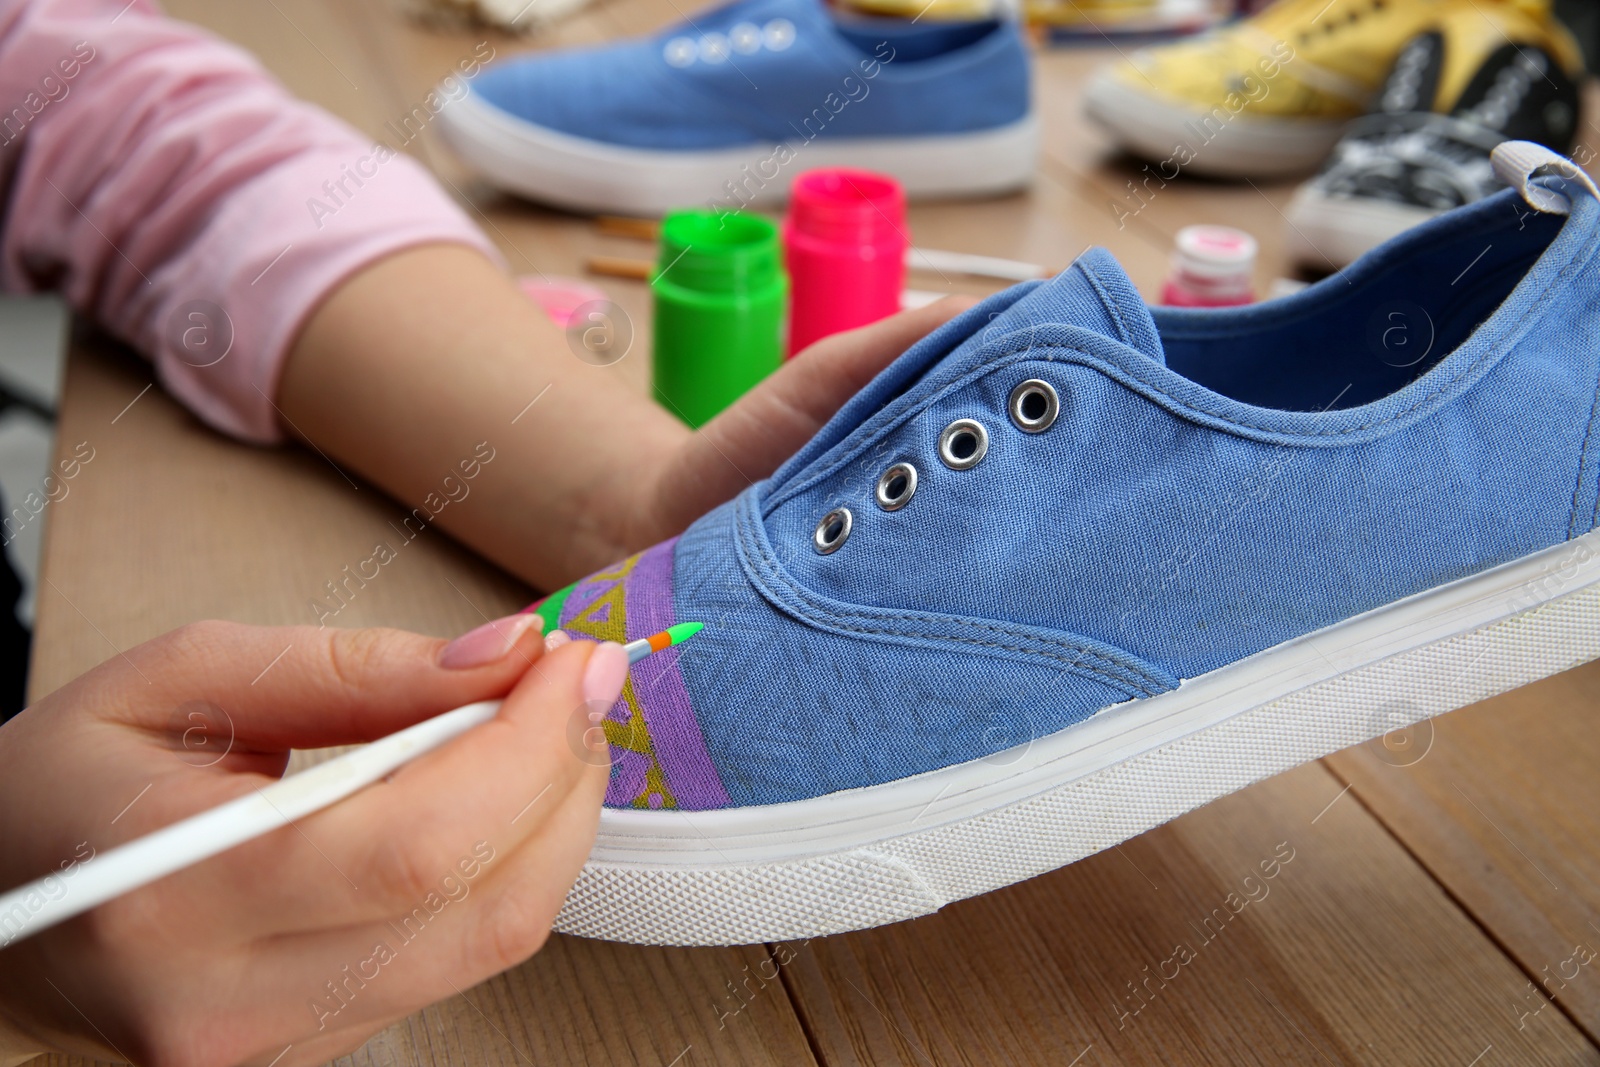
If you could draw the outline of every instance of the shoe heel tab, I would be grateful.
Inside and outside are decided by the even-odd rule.
[[[1569,159],[1540,144],[1527,141],[1506,141],[1493,149],[1491,159],[1496,175],[1507,184],[1515,188],[1532,207],[1543,213],[1567,215],[1571,213],[1571,200],[1568,193],[1576,186],[1586,189],[1591,197],[1600,200],[1600,190],[1586,173]],[[1535,183],[1535,179],[1547,176],[1560,179],[1559,188],[1554,184]]]

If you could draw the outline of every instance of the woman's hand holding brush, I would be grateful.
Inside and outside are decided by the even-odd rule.
[[[291,750],[371,741],[466,703],[505,697],[499,715],[352,797],[31,937],[26,906],[0,918],[0,1056],[27,1043],[112,1060],[167,1064],[319,1064],[357,1047],[375,1030],[526,959],[540,947],[593,841],[609,763],[589,714],[616,701],[627,673],[622,647],[575,641],[546,654],[537,617],[523,614],[484,626],[450,643],[398,631],[255,627],[212,622],[190,625],[132,649],[61,688],[0,729],[0,885],[14,886],[54,871],[55,893],[69,894],[97,853],[277,781]]]

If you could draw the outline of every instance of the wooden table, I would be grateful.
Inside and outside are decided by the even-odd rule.
[[[994,1064],[1350,1063],[1455,1065],[1600,1063],[1600,960],[1579,964],[1600,942],[1600,665],[1589,666],[1425,724],[1403,745],[1374,742],[1275,777],[1071,867],[901,925],[785,946],[692,949],[642,948],[558,936],[532,961],[386,1030],[352,1058],[359,1064]],[[80,339],[69,360],[58,440],[64,452],[87,440],[97,456],[49,512],[32,691],[41,695],[130,644],[207,615],[267,624],[313,622],[311,602],[345,565],[366,557],[402,509],[369,487],[353,485],[312,452],[245,448],[202,429],[151,382],[149,367],[109,345]],[[1292,186],[1176,180],[1121,228],[1111,204],[1134,173],[1078,115],[1076,87],[1105,53],[1057,52],[1042,57],[1037,80],[1046,133],[1041,171],[1031,193],[999,200],[913,207],[910,225],[921,243],[1063,265],[1090,243],[1111,247],[1148,296],[1159,286],[1175,228],[1196,220],[1242,224],[1262,240],[1261,284],[1282,271],[1280,210]],[[380,139],[484,35],[419,29],[381,0],[277,0],[264,4],[171,0],[167,7],[251,48],[294,89]],[[529,590],[434,532],[421,538],[341,611],[339,625],[385,624],[450,635],[529,601]],[[427,132],[410,147],[469,203],[517,271],[575,275],[588,254],[646,255],[636,243],[595,235],[588,221],[505,200],[480,187]],[[647,31],[677,16],[675,0],[606,0],[531,42],[545,48]],[[650,309],[642,283],[605,281],[646,339]],[[1235,894],[1254,897],[1216,934],[1202,923]],[[615,371],[642,389],[648,363],[638,345]],[[1293,852],[1274,880],[1245,884],[1262,860]],[[500,55],[531,45],[491,36]],[[1529,984],[1550,975],[1551,1002]]]

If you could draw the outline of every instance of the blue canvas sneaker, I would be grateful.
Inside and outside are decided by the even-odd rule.
[[[893,174],[912,196],[988,194],[1014,190],[1030,181],[1036,156],[1037,130],[1030,103],[1028,54],[1018,28],[1011,22],[930,23],[832,16],[819,0],[738,0],[645,38],[595,48],[525,55],[492,66],[440,114],[442,130],[459,153],[499,187],[571,209],[650,214],[701,204],[720,211],[781,202],[795,173],[818,166],[848,166]]]
[[[1149,309],[1109,254],[1093,249],[1055,279],[1019,285],[978,305],[906,351],[779,471],[669,540],[552,596],[533,608],[575,635],[625,641],[689,619],[706,624],[694,641],[642,664],[605,720],[614,766],[596,847],[557,924],[560,930],[627,941],[693,944],[797,939],[904,919],[1075,861],[1275,772],[1600,656],[1600,209],[1594,184],[1548,148],[1510,141],[1493,154],[1506,190],[1426,223],[1295,296],[1240,309]]]

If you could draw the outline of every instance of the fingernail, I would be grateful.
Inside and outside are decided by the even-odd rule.
[[[629,665],[627,652],[622,645],[612,642],[606,642],[598,645],[592,654],[586,668],[581,687],[582,696],[586,704],[598,702],[608,707],[619,698],[627,677]]]
[[[552,652],[563,645],[571,642],[572,639],[570,635],[564,631],[557,629],[545,637],[545,651]]]
[[[486,623],[452,640],[440,653],[439,664],[442,668],[456,670],[477,668],[496,662],[510,653],[524,633],[532,626],[543,627],[543,618],[535,614],[516,614]]]

